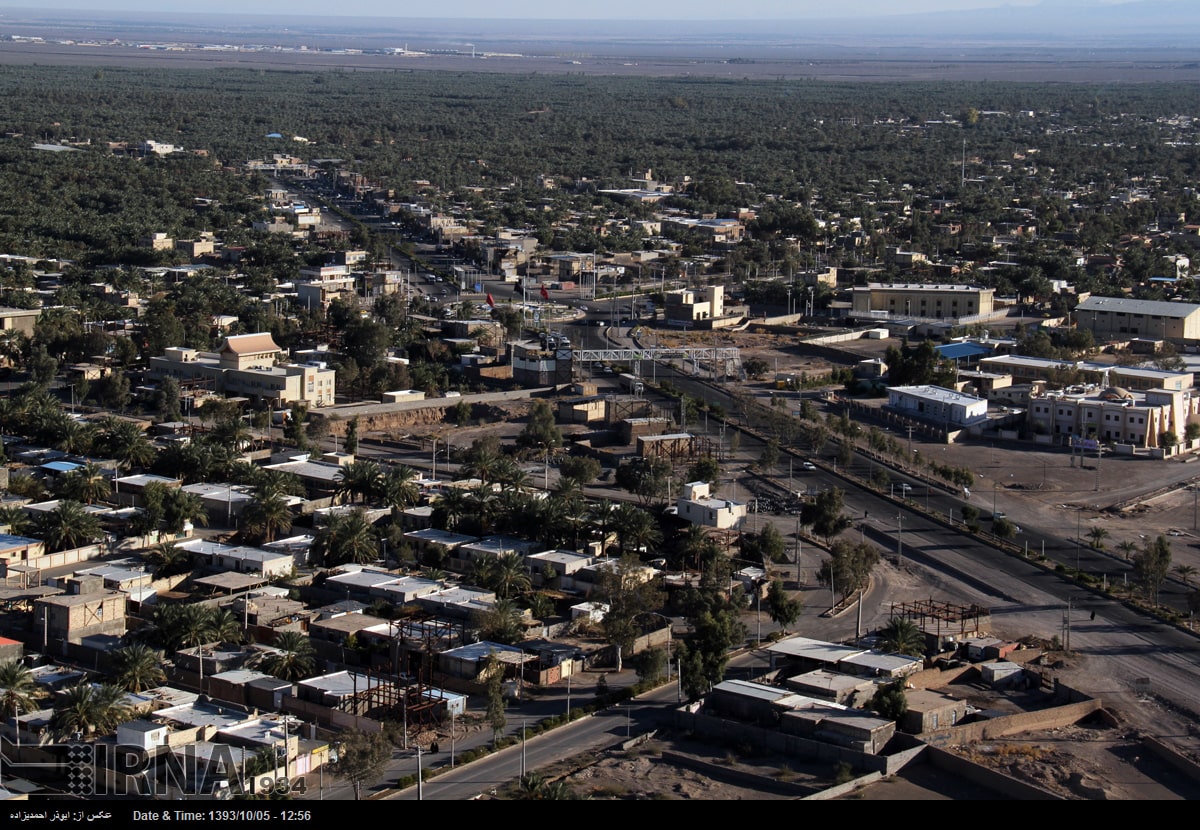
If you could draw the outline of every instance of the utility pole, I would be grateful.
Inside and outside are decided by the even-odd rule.
[[[416,748],[417,764],[417,800],[419,801],[423,800],[423,782],[421,752],[421,748],[418,744]]]
[[[1064,615],[1063,621],[1064,629],[1064,650],[1069,653],[1071,650],[1070,641],[1072,600],[1068,597],[1068,602],[1067,609]]]

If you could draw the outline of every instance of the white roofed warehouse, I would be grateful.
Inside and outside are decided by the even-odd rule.
[[[927,385],[914,386],[892,387],[888,389],[888,408],[901,414],[950,428],[962,428],[987,420],[987,400],[940,387]]]

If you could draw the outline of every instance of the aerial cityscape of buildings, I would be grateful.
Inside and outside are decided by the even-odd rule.
[[[40,133],[0,117],[0,174],[51,168],[75,200],[60,224],[0,216],[0,716],[0,794],[9,799],[100,798],[219,800],[258,796],[248,781],[293,800],[398,796],[521,742],[521,787],[534,788],[524,765],[529,720],[580,731],[579,715],[644,703],[654,724],[717,742],[736,734],[744,745],[828,770],[791,795],[831,797],[928,762],[1009,798],[1061,797],[958,750],[989,737],[1076,726],[1105,709],[1107,689],[1086,689],[1056,673],[1056,656],[1072,655],[1070,606],[1060,629],[1023,616],[1023,632],[976,600],[894,587],[893,577],[936,570],[942,550],[984,551],[1013,565],[945,566],[967,592],[1005,578],[1027,587],[1044,575],[1120,610],[1189,639],[1200,593],[1177,530],[1144,517],[1118,541],[1098,520],[1083,531],[1084,504],[1069,522],[1005,514],[1001,493],[1050,488],[1052,453],[1112,492],[1113,512],[1160,497],[1196,498],[1187,464],[1200,449],[1200,291],[1193,281],[1200,197],[1176,175],[1074,176],[1035,145],[1085,131],[1059,110],[973,109],[838,124],[905,142],[940,142],[943,128],[1013,131],[1003,155],[972,149],[935,187],[899,169],[847,195],[812,185],[770,194],[704,169],[635,161],[627,176],[587,176],[547,158],[534,180],[488,178],[491,158],[458,159],[478,183],[443,185],[407,157],[393,170],[355,160],[353,143],[256,129],[273,153],[233,159],[180,130],[136,139]],[[1156,117],[1130,110],[1103,116],[1158,148],[1195,145],[1191,114]],[[165,201],[90,237],[92,218],[141,201],[146,191]],[[94,165],[138,181],[125,193],[90,184]],[[66,747],[88,746],[87,775],[66,775]],[[1156,755],[1189,770],[1188,749],[1156,744]],[[389,146],[368,130],[353,137],[364,149]]]

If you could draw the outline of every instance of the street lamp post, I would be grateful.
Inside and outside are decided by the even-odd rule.
[[[897,518],[898,523],[897,540],[897,557],[898,565],[902,560],[903,555],[902,550],[902,514],[898,513]]]
[[[1082,509],[1077,512],[1076,554],[1076,571],[1079,572],[1080,568],[1081,544],[1081,521]]]

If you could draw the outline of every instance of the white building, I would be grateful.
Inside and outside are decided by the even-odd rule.
[[[889,398],[888,407],[901,414],[953,428],[963,428],[987,419],[987,400],[940,387],[925,385],[902,387],[892,387],[888,389]]]
[[[720,529],[729,529],[738,527],[746,517],[748,511],[747,504],[726,499],[712,497],[709,482],[692,482],[684,485],[684,491],[676,505],[678,517],[693,524]]]

